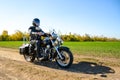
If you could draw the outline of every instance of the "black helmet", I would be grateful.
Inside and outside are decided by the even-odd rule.
[[[40,20],[38,18],[34,18],[36,19],[33,19],[33,25],[38,27],[40,24]]]

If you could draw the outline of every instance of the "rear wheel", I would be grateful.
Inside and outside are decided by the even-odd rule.
[[[35,55],[34,54],[32,55],[24,54],[24,56],[25,60],[29,62],[33,62],[35,59]]]
[[[59,51],[60,53],[63,58],[64,59],[60,59],[60,58],[57,54],[56,63],[62,68],[66,68],[70,67],[73,62],[73,57],[72,52],[68,49],[63,48]]]

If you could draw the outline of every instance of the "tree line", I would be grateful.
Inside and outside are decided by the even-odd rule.
[[[64,42],[65,41],[101,41],[105,42],[110,41],[120,41],[120,39],[115,38],[111,38],[102,36],[91,36],[88,34],[82,35],[78,34],[74,34],[71,33],[67,34],[62,35],[64,34],[62,34],[60,35]],[[7,30],[4,30],[0,36],[0,41],[22,41],[24,36],[25,37],[29,40],[29,34],[26,32],[22,32],[18,30],[14,32],[16,33],[9,35]]]
[[[9,35],[7,30],[4,30],[0,36],[0,41],[22,41],[24,36],[27,36],[25,37],[29,38],[29,34],[28,33],[19,31],[20,30],[15,31],[15,33],[10,35]]]

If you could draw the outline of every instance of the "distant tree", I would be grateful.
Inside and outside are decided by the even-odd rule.
[[[0,41],[2,41],[2,36],[0,34]]]
[[[83,37],[83,41],[91,41],[92,40],[89,34],[85,34]]]
[[[3,30],[2,34],[0,38],[0,40],[5,41],[7,41],[9,36],[8,35],[8,31],[7,30]]]
[[[23,40],[23,33],[21,31],[17,30],[15,33],[10,36],[11,40],[15,41],[19,41]]]

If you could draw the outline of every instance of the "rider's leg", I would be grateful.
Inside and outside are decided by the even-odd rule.
[[[32,40],[30,41],[29,50],[29,54],[32,54],[33,52],[35,42]]]
[[[38,40],[36,41],[36,45],[37,51],[36,49],[37,57],[42,57],[40,51],[41,46],[40,43],[42,41]]]

